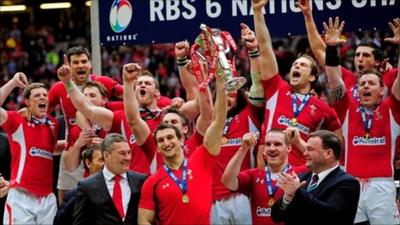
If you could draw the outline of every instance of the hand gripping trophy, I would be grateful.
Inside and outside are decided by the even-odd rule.
[[[190,70],[194,73],[199,84],[199,91],[206,91],[209,82],[214,78],[214,75],[220,76],[225,83],[227,92],[230,93],[242,87],[246,82],[246,78],[242,77],[234,77],[234,73],[236,73],[234,53],[236,50],[236,45],[229,33],[216,28],[210,28],[201,23],[200,28],[202,30],[200,34],[196,39],[190,50],[191,60]],[[206,79],[201,75],[200,68],[200,61],[206,62],[208,64],[209,74]]]

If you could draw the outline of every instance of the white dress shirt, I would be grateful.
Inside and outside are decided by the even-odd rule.
[[[119,174],[121,177],[120,183],[122,195],[122,200],[124,212],[124,215],[126,215],[127,209],[131,194],[131,191],[128,180],[127,179],[127,174],[125,173],[121,174]],[[108,170],[106,166],[104,166],[104,168],[102,172],[105,178],[105,183],[106,181],[107,188],[112,200],[114,185],[114,178],[115,174]]]

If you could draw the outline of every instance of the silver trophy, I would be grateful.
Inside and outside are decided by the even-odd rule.
[[[235,61],[233,56],[229,60],[227,55],[234,55],[230,53],[232,53],[236,50],[236,46],[232,38],[228,32],[222,32],[220,29],[207,27],[205,24],[201,24],[200,28],[203,32],[196,38],[195,43],[192,47],[193,51],[196,55],[194,58],[192,54],[192,62],[196,63],[196,58],[202,61],[207,62],[209,68],[214,68],[210,71],[213,71],[215,75],[220,76],[224,82],[228,93],[234,92],[243,86],[246,82],[246,78],[238,76],[239,77],[235,77],[233,71],[235,67],[234,65]],[[206,87],[213,77],[213,74],[211,73],[208,79],[202,82],[198,79],[199,82],[201,82],[200,88]]]

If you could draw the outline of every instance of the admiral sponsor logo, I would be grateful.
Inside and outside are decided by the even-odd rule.
[[[271,208],[265,208],[258,206],[257,205],[256,214],[257,216],[262,217],[270,217],[271,215]]]
[[[52,153],[42,149],[34,147],[33,146],[30,150],[30,155],[34,157],[40,157],[52,160],[53,159],[53,155]]]
[[[224,146],[232,146],[241,145],[241,139],[240,137],[238,138],[230,139],[229,138],[225,144],[222,145]]]
[[[374,137],[366,138],[362,136],[355,136],[353,139],[353,145],[357,146],[358,145],[376,145],[374,146],[381,145],[385,145],[386,143],[385,137]]]
[[[278,121],[277,119],[278,124],[283,125],[289,127],[291,127],[291,119],[286,117],[283,115],[281,115],[278,119]],[[296,127],[299,131],[299,132],[303,133],[307,135],[310,133],[310,128],[307,127],[299,123],[297,123]]]

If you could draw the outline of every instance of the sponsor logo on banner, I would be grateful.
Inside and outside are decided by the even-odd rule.
[[[120,33],[126,29],[130,23],[132,18],[132,7],[129,1],[127,0],[114,0],[114,1],[111,7],[109,15],[109,19],[110,25],[113,31],[117,33]]]

